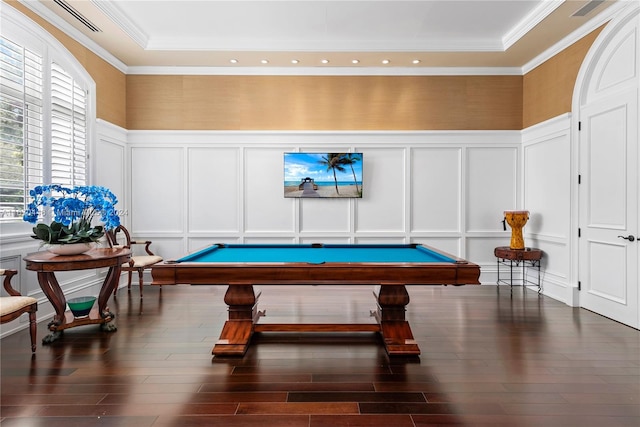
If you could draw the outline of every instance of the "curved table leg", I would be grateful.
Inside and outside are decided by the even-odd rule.
[[[66,299],[53,272],[38,272],[37,277],[41,288],[53,307],[56,313],[52,321],[48,325],[48,329],[53,333],[44,337],[42,341],[44,345],[53,342],[61,336],[61,332],[57,329],[65,323],[65,319]]]
[[[110,267],[102,286],[98,298],[98,308],[100,316],[104,319],[104,323],[101,324],[101,330],[108,332],[115,332],[117,329],[116,325],[112,322],[115,317],[115,314],[111,312],[108,306],[107,307],[108,300],[117,287],[118,282],[121,272],[121,265]]]

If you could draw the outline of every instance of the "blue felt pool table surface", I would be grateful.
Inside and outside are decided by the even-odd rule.
[[[457,263],[456,259],[452,258],[421,245],[407,245],[403,244],[391,245],[351,244],[324,244],[320,245],[304,244],[218,244],[204,249],[176,260],[177,263],[191,262],[196,263],[304,263],[313,264],[336,263]]]
[[[229,284],[233,283],[276,284],[338,284],[355,283],[364,284],[391,282],[402,284],[479,284],[480,269],[478,265],[428,246],[419,244],[216,244],[177,259],[171,259],[152,267],[153,285],[189,284]]]

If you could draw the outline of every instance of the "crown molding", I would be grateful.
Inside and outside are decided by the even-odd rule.
[[[631,2],[622,0],[615,3],[597,15],[579,28],[568,35],[541,54],[536,57],[523,66],[521,72],[522,75],[526,74],[565,49],[610,20]]]
[[[508,32],[504,36],[502,40],[503,46],[503,50],[506,50],[514,44],[548,16],[565,2],[565,0],[560,1],[556,0],[545,0],[514,27]]]
[[[147,34],[138,27],[116,6],[115,2],[108,0],[90,0],[92,4],[104,14],[127,34],[132,40],[142,48],[146,49],[149,42],[149,38]]]
[[[128,68],[125,64],[74,27],[49,9],[37,1],[23,0],[17,0],[21,4],[44,19],[49,23],[53,25],[68,35],[76,41],[122,72],[126,74]]]
[[[303,67],[297,68],[282,67],[276,68],[254,67],[164,67],[151,66],[153,67],[129,67],[128,75],[285,75],[304,75],[311,76],[315,75],[340,76],[432,76],[445,75],[449,76],[470,75],[521,75],[521,67],[395,67],[391,68],[383,67]]]

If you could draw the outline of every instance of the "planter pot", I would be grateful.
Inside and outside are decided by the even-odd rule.
[[[70,244],[47,244],[43,247],[48,251],[57,255],[76,255],[81,254],[87,252],[95,247],[97,243],[74,243]]]
[[[97,298],[92,296],[84,296],[67,300],[67,303],[75,318],[85,317],[88,316]]]

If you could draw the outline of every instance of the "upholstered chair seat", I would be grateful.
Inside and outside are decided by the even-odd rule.
[[[130,292],[131,287],[132,275],[133,271],[138,272],[140,292],[140,297],[143,298],[143,282],[144,270],[149,268],[155,264],[163,261],[162,257],[154,254],[150,249],[151,241],[147,240],[132,240],[130,233],[124,226],[121,225],[107,233],[107,238],[111,247],[124,247],[132,250],[132,255],[129,262],[122,265],[122,270],[128,272],[128,282],[127,287]],[[134,250],[137,244],[140,248],[144,247],[144,252],[138,255]],[[123,245],[118,240],[118,233],[123,233],[125,240]],[[114,291],[114,296],[116,295],[117,287]]]
[[[0,323],[4,324],[18,318],[24,313],[28,313],[30,325],[29,324],[31,343],[32,352],[36,352],[36,340],[37,324],[36,319],[37,305],[37,301],[34,297],[23,296],[16,290],[12,286],[10,282],[12,278],[17,272],[16,270],[0,269],[0,275],[5,277],[3,282],[4,288],[8,296],[0,296]]]

